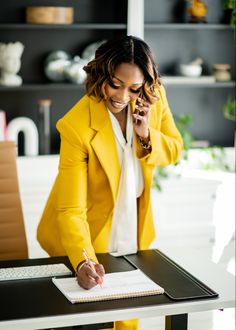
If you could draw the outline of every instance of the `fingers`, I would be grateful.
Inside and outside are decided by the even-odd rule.
[[[135,110],[133,114],[134,122],[135,124],[139,125],[144,121],[145,121],[149,118],[150,104],[145,100],[139,97],[136,102]]]
[[[97,274],[85,263],[83,267],[78,271],[76,273],[77,277],[77,281],[80,286],[85,289],[90,289],[96,285],[97,285],[95,278],[96,278]]]
[[[132,115],[134,120],[133,121],[135,125],[139,126],[144,125],[148,125],[149,119],[149,110],[145,111],[141,111],[137,113],[135,111]]]
[[[105,273],[105,270],[102,264],[96,264],[95,267],[96,272],[99,276],[104,277]]]
[[[139,97],[137,100],[135,108],[139,114],[143,113],[141,114],[144,115],[148,113],[150,109],[150,104],[145,100]]]
[[[137,135],[144,139],[146,139],[147,138],[149,133],[148,132],[150,113],[151,105],[148,101],[144,99],[139,97],[136,102],[135,110],[132,115],[133,117],[133,123],[134,129]]]
[[[89,265],[85,263],[85,264],[80,270],[76,272],[77,280],[78,284],[83,288],[86,289],[90,289],[97,285],[100,281],[101,277],[103,277],[105,273],[104,268],[103,266],[99,264],[95,264],[94,267],[95,269],[93,270]]]
[[[145,118],[144,115],[140,113],[140,114],[133,113],[133,117],[135,120],[135,124],[136,124],[140,125],[144,120],[145,122]]]

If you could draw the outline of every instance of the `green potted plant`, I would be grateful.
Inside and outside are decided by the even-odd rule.
[[[222,0],[222,8],[224,13],[223,22],[223,23],[233,25],[231,26],[235,26],[236,24],[236,0]]]
[[[233,101],[230,97],[223,107],[223,113],[225,118],[230,120],[232,121],[236,121],[236,102],[235,98]]]
[[[191,132],[189,128],[190,124],[192,124],[193,120],[193,117],[191,113],[184,113],[177,115],[178,114],[173,114],[174,119],[177,127],[182,137],[184,146],[184,151],[182,157],[182,159],[187,160],[188,156],[188,151],[191,147],[192,145],[193,137]],[[160,183],[160,178],[168,178],[169,174],[167,168],[165,167],[158,167],[155,174],[153,183],[153,187],[160,191],[162,190]],[[179,162],[178,161],[175,165],[179,164]]]
[[[227,102],[224,104],[223,109],[223,114],[226,119],[230,120],[235,122],[236,120],[236,100],[234,99],[229,98]],[[235,148],[236,146],[236,132],[235,130],[234,143]]]
[[[191,147],[192,146],[193,138],[192,134],[189,128],[193,121],[193,115],[190,113],[183,113],[178,115],[176,114],[173,115],[177,127],[182,137],[184,146],[183,159],[185,159],[185,161],[188,157],[188,151]]]

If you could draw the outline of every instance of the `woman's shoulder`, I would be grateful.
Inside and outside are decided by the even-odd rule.
[[[156,94],[159,99],[164,100],[166,99],[166,91],[164,86],[161,82],[161,84],[157,86],[155,90]]]
[[[56,127],[60,134],[67,136],[73,135],[78,136],[81,132],[85,130],[89,127],[90,119],[90,98],[86,95],[85,95],[61,118],[57,121],[56,126]]]
[[[86,95],[85,95],[73,105],[71,109],[60,119],[62,121],[77,122],[77,119],[80,119],[84,118],[88,112],[89,108],[89,97]],[[82,112],[83,114],[82,118],[81,117],[81,116]],[[80,123],[80,120],[79,121]]]
[[[163,84],[159,85],[155,88],[155,92],[157,97],[157,101],[152,105],[152,108],[157,110],[158,111],[162,111],[164,107],[166,107],[168,103],[166,93],[165,87],[164,87]]]
[[[85,95],[60,119],[57,122],[56,127],[61,136],[65,137],[71,141],[76,141],[80,140],[87,141],[93,137],[94,133],[93,125],[97,125],[102,122],[107,113],[105,110],[106,109],[103,102],[98,101],[96,98]]]
[[[84,125],[89,122],[90,115],[90,111],[91,107],[93,107],[96,102],[96,100],[86,95],[85,95],[61,118],[60,118],[58,122],[62,122],[62,123],[66,122],[71,124],[72,126],[83,125]]]

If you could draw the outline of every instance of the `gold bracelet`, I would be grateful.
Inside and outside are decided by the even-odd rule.
[[[139,143],[143,149],[148,150],[152,149],[151,148],[151,143],[150,138],[147,144],[139,135],[138,138]]]
[[[86,263],[86,260],[82,262],[77,269],[77,272],[79,272],[83,267]]]

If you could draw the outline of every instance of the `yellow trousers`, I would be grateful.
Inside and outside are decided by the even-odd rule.
[[[134,320],[118,321],[114,322],[114,327],[111,329],[111,328],[109,329],[105,329],[107,330],[138,330],[138,320],[136,319],[132,319]]]

